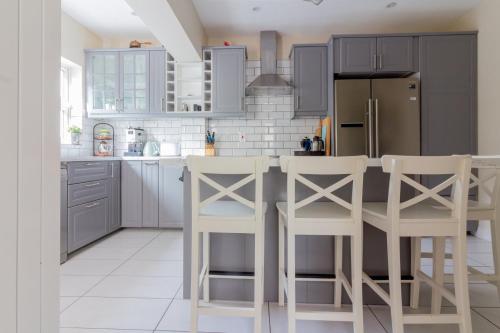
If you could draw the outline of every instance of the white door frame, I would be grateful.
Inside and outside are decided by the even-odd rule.
[[[60,0],[1,0],[0,5],[0,39],[3,45],[0,55],[0,108],[2,123],[0,131],[0,176],[0,203],[1,207],[0,228],[0,309],[0,332],[19,333],[58,333],[59,255],[59,79],[60,55]]]

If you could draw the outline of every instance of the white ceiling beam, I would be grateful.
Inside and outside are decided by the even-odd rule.
[[[134,11],[148,27],[155,37],[164,45],[177,61],[185,62],[192,61],[201,61],[202,48],[206,41],[206,35],[196,10],[191,0],[125,0]]]

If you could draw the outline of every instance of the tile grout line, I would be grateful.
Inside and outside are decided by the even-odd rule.
[[[500,329],[500,326],[498,326],[493,322],[479,312],[474,308],[471,307],[471,311],[475,313],[485,320],[491,324],[495,327],[499,329]]]
[[[181,289],[182,289],[183,285],[182,282],[181,284],[177,290],[173,297],[169,303],[166,308],[156,325],[153,331],[154,332],[156,332],[160,324],[164,318],[170,307],[175,299],[175,298]]]
[[[111,275],[116,270],[121,267],[127,262],[135,255],[141,250],[148,245],[154,240],[162,233],[160,232],[143,246],[139,248],[126,259],[119,265],[114,269],[93,285],[85,292],[81,295],[76,297],[78,298],[73,302],[61,312],[60,311],[60,315],[66,311],[68,309],[74,304],[86,295],[95,287],[105,279]],[[115,235],[118,234],[117,232]]]
[[[385,328],[381,321],[377,316],[373,310],[370,305],[367,305],[368,309],[373,316],[382,328],[386,333],[389,333],[388,329]]]

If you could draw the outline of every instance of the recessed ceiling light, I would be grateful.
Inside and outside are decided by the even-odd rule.
[[[397,2],[391,2],[387,4],[386,7],[387,8],[393,8],[397,6]]]
[[[324,1],[322,0],[304,0],[304,1],[313,3],[314,4],[317,6],[318,6]]]

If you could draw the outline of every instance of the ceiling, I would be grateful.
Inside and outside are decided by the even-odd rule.
[[[262,30],[277,30],[280,34],[299,35],[327,35],[333,33],[425,31],[438,28],[463,14],[478,4],[480,0],[324,0],[320,6],[301,0],[192,0],[208,36],[213,37],[232,35],[253,35]],[[62,0],[62,8],[64,12],[89,29],[104,38],[114,38],[118,37],[151,38],[152,35],[140,18],[134,15],[125,0]],[[385,8],[392,1],[396,1],[398,5],[393,8]]]
[[[276,30],[283,34],[296,34],[300,35],[323,34],[346,32],[371,32],[373,28],[378,32],[392,31],[396,32],[416,30],[428,30],[441,26],[445,23],[458,17],[478,4],[480,0],[325,0],[318,6],[302,0],[192,0],[208,36],[241,35],[250,35],[262,30]],[[393,1],[397,1],[397,6],[389,9],[385,6]]]
[[[152,36],[146,25],[142,22],[140,18],[132,14],[132,10],[124,0],[61,0],[62,10],[78,22],[101,37],[108,38],[117,38],[121,37],[130,38],[151,38]]]

